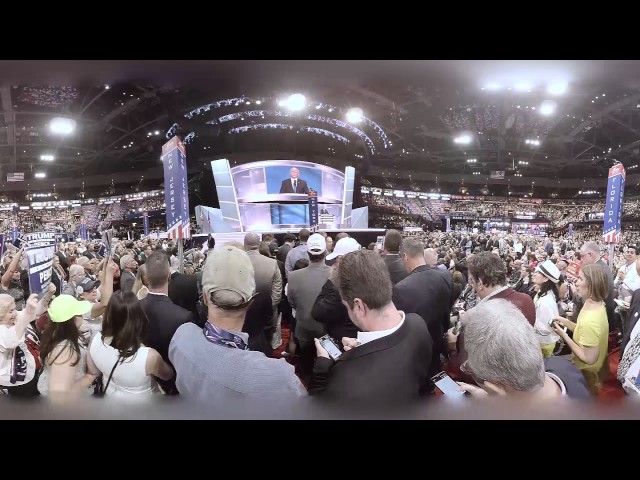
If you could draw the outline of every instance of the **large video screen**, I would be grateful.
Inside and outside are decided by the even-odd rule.
[[[255,202],[296,201],[305,200],[310,190],[317,192],[319,203],[341,203],[343,199],[344,187],[344,173],[329,167],[308,162],[292,160],[270,160],[245,164],[232,168],[231,172],[238,203]]]

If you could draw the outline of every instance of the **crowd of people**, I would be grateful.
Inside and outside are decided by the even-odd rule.
[[[271,398],[296,402],[306,396],[327,403],[381,405],[410,403],[438,396],[475,398],[498,395],[528,400],[595,399],[610,373],[609,360],[613,348],[621,349],[617,377],[621,389],[635,395],[640,363],[640,327],[635,323],[640,307],[640,260],[637,256],[638,233],[626,234],[611,260],[596,235],[569,238],[432,231],[407,236],[389,229],[381,249],[376,243],[362,246],[345,232],[332,236],[303,229],[297,235],[285,234],[282,245],[271,235],[246,234],[243,243],[229,242],[219,246],[211,236],[203,246],[183,252],[184,272],[180,273],[177,244],[165,238],[115,242],[111,256],[95,242],[59,243],[54,259],[52,282],[45,296],[31,295],[23,252],[8,243],[1,267],[0,316],[0,392],[15,396],[73,397],[93,395],[125,400],[144,399],[151,395],[177,395],[200,402]],[[453,391],[441,385],[445,376],[456,381]]]
[[[6,210],[0,212],[0,231],[11,231],[14,222],[20,231],[27,232],[45,230],[66,233],[78,233],[80,220],[84,219],[89,230],[96,230],[103,223],[108,223],[120,221],[132,216],[140,217],[144,211],[153,212],[164,208],[164,197],[155,197],[139,200],[128,200],[107,204],[90,204],[79,207],[70,207],[42,208],[27,210],[21,210],[17,212]]]
[[[551,228],[556,229],[566,228],[570,223],[579,223],[589,220],[589,214],[603,213],[604,205],[602,201],[565,201],[559,200],[523,202],[515,202],[508,199],[484,199],[471,198],[467,200],[437,200],[425,198],[413,198],[392,196],[376,195],[370,193],[362,195],[364,203],[374,215],[381,213],[392,214],[399,221],[406,216],[422,218],[423,223],[440,222],[443,216],[465,215],[472,217],[505,217],[514,218],[525,216],[530,220],[548,220]],[[636,199],[625,200],[625,219],[638,219],[640,215],[640,200]],[[393,224],[398,227],[402,224]]]

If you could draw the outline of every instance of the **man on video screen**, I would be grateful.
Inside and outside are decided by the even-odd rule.
[[[290,171],[290,178],[283,180],[279,193],[290,193],[309,194],[309,189],[305,180],[299,179],[299,170],[293,166]]]

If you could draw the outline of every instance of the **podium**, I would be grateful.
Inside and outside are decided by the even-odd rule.
[[[319,223],[325,225],[330,226],[334,225],[334,218],[335,216],[331,214],[321,214],[319,217]]]

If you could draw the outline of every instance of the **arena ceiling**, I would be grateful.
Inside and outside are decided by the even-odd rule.
[[[3,188],[38,190],[56,182],[103,181],[129,181],[144,175],[161,177],[160,146],[174,133],[188,139],[188,159],[192,170],[206,168],[206,161],[215,158],[265,158],[260,154],[299,156],[336,166],[351,164],[372,175],[467,178],[479,183],[488,181],[492,171],[505,172],[505,180],[524,184],[530,179],[548,179],[560,184],[604,177],[611,164],[621,161],[632,176],[640,158],[640,62],[622,61],[127,61],[88,61],[0,62],[0,161]],[[75,119],[78,129],[66,138],[51,134],[49,124],[58,115]],[[306,109],[292,114],[283,103],[293,92],[306,95]],[[365,119],[351,124],[344,116],[353,107],[361,108]],[[25,182],[5,183],[7,173],[24,172]],[[44,173],[47,179],[36,179],[36,173]]]

